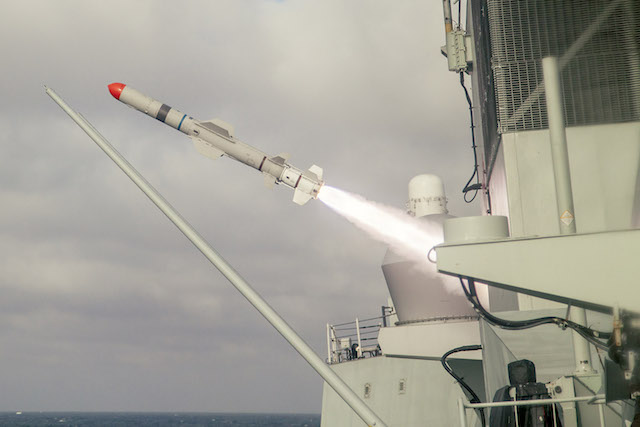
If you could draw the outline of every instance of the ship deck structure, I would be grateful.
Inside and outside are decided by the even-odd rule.
[[[632,1],[546,1],[469,0],[465,6],[466,25],[456,24],[449,0],[443,0],[445,43],[442,49],[449,70],[458,74],[463,86],[468,85],[474,147],[477,151],[476,181],[471,180],[463,191],[465,198],[477,197],[479,217],[453,218],[445,209],[420,212],[417,216],[442,225],[444,242],[435,249],[440,277],[420,275],[408,262],[388,251],[382,266],[390,297],[376,321],[376,333],[364,344],[359,320],[350,327],[328,325],[328,362],[390,426],[432,426],[530,425],[541,426],[630,426],[637,415],[638,381],[638,315],[640,308],[637,256],[640,250],[640,31],[640,3]],[[325,384],[321,426],[361,426]],[[409,185],[409,214],[414,215],[416,198],[432,207],[446,196],[432,189],[417,197]],[[378,351],[361,353],[351,349],[368,348],[375,341]],[[524,365],[529,376],[524,380],[515,378]],[[461,292],[451,292],[444,283],[453,281]],[[461,382],[442,368],[446,363]]]

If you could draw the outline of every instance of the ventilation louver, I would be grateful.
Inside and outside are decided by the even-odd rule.
[[[499,133],[505,133],[523,130],[543,129],[548,127],[544,95],[541,59],[547,56],[558,56],[562,70],[566,125],[571,126],[623,122],[640,120],[640,0],[487,0],[494,79],[496,95]]]

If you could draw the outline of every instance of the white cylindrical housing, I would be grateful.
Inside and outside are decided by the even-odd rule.
[[[306,176],[302,175],[302,178],[300,179],[296,188],[304,193],[308,194],[315,198],[317,196],[321,186],[317,181],[313,180]]]
[[[154,118],[156,118],[160,108],[163,104],[160,102],[128,86],[124,86],[122,89],[118,99],[122,102]]]
[[[484,241],[505,239],[509,238],[509,233],[508,218],[505,216],[491,215],[493,216],[484,215],[486,216],[475,216],[452,218],[444,222],[444,244],[458,244]]]
[[[411,214],[416,217],[421,217],[426,215],[439,214],[447,214],[446,199],[444,185],[441,178],[435,175],[429,174],[422,174],[411,179],[408,186],[409,198],[408,205],[408,209]]]
[[[302,172],[295,168],[286,164],[283,171],[279,178],[281,182],[288,186],[295,189],[302,178]]]
[[[109,86],[112,95],[125,104],[154,118],[188,135],[192,135],[193,119],[185,114],[130,87],[119,83],[115,83]]]

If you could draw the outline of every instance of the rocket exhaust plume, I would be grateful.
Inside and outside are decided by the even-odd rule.
[[[429,255],[432,248],[443,242],[443,231],[440,223],[430,221],[424,217],[417,219],[400,209],[371,201],[361,196],[343,191],[325,184],[321,187],[317,198],[337,213],[344,217],[353,224],[369,234],[372,238],[387,244],[394,252],[408,260],[416,261],[413,267],[422,273],[429,280],[439,280],[444,284],[447,291],[455,295],[463,295],[460,285],[456,279],[438,272],[434,263],[428,259],[435,260],[435,252]],[[486,304],[488,300],[487,289],[481,284],[478,289],[480,300]]]
[[[344,217],[356,226],[366,232],[373,238],[389,245],[395,252],[404,257],[425,264],[430,271],[434,271],[427,258],[429,251],[436,245],[442,243],[442,232],[436,224],[431,224],[427,221],[420,221],[406,214],[403,210],[367,200],[366,198],[331,187],[325,184],[320,190],[317,198],[333,210]]]

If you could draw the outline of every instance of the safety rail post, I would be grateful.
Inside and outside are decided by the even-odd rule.
[[[601,403],[599,405],[598,403],[599,415],[600,426],[602,427],[606,427],[604,415],[604,411],[603,404]]]
[[[356,329],[357,335],[358,345],[357,352],[358,358],[361,358],[362,356],[362,349],[361,336],[360,331],[359,320],[356,316],[356,322],[355,320],[356,325]]]
[[[339,357],[337,350],[337,338],[335,328],[332,324],[330,327],[331,333],[332,353],[332,358],[333,362],[339,363],[340,362]]]
[[[458,407],[460,419],[460,427],[467,427],[466,412],[465,402],[464,402],[462,397],[461,396],[458,400]]]
[[[331,364],[332,362],[331,342],[330,331],[330,326],[328,322],[326,325],[327,350],[327,363]]]

